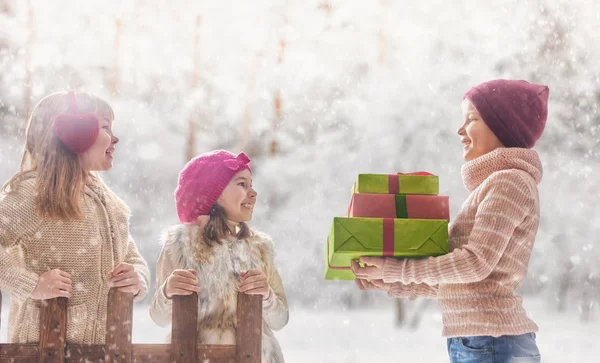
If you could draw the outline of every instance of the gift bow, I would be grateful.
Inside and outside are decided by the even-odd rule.
[[[224,165],[228,167],[229,169],[237,171],[247,166],[247,165],[250,161],[250,159],[244,152],[240,152],[235,158],[232,158],[224,161]]]
[[[402,173],[398,172],[397,174],[392,174],[388,175],[388,192],[391,194],[396,194],[400,193],[400,187],[399,182],[398,175],[415,176],[433,176],[433,174],[423,171],[417,171],[419,172]]]

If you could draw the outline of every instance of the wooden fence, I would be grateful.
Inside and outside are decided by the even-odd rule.
[[[238,294],[237,313],[236,345],[207,345],[197,344],[197,324],[198,300],[197,294],[186,296],[174,296],[173,301],[172,328],[171,344],[132,344],[133,312],[133,296],[129,293],[124,293],[111,289],[109,293],[106,337],[104,345],[66,343],[67,313],[68,298],[60,298],[46,300],[41,309],[40,326],[40,342],[24,344],[0,344],[0,362],[23,363],[39,362],[50,363],[77,362],[167,362],[188,363],[197,362],[220,363],[261,363],[262,315],[262,298],[257,295]],[[0,314],[2,297],[0,293]]]

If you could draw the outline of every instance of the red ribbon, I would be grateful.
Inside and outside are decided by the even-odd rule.
[[[420,172],[402,173],[398,173],[398,175],[405,175],[422,176],[434,176],[434,175],[428,172],[422,171],[418,171]]]
[[[392,257],[394,254],[394,218],[383,218],[383,246],[382,257]]]
[[[398,174],[392,174],[388,175],[388,193],[391,194],[398,194],[399,192],[399,181]]]

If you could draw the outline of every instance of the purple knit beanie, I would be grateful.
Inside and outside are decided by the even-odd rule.
[[[482,116],[483,120],[505,147],[511,147],[532,148],[541,136],[545,126],[547,117],[547,108],[549,93],[549,88],[544,85],[532,84],[523,80],[509,80],[499,79],[483,83],[470,89],[465,95],[463,99],[468,99]]]
[[[181,223],[190,223],[195,221],[200,215],[208,215],[212,207],[235,174],[244,169],[251,171],[249,164],[250,160],[246,153],[241,152],[237,156],[227,151],[221,150],[217,150],[199,155],[188,162],[180,173],[177,187],[175,191],[175,197],[178,216]]]

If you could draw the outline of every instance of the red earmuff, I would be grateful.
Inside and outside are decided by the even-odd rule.
[[[69,106],[68,113],[63,113],[57,116],[53,124],[54,131],[56,135],[67,148],[76,154],[81,154],[86,152],[94,143],[99,133],[100,123],[98,118],[95,114],[89,113],[79,113],[77,105],[74,91],[69,91],[67,95]]]

